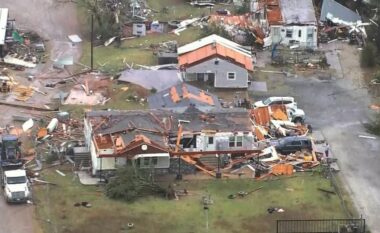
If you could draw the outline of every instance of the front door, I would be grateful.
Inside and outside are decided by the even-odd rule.
[[[215,73],[209,73],[207,74],[208,76],[208,80],[207,80],[209,85],[212,86],[214,86],[215,80]]]

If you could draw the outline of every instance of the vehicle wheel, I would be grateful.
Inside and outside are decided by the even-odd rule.
[[[302,124],[303,122],[302,118],[298,117],[297,117],[292,121],[297,124]]]

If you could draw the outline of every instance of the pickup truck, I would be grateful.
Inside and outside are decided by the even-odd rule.
[[[293,107],[287,107],[287,111],[288,117],[292,122],[297,123],[304,123],[306,117],[305,116],[305,112],[301,109]]]
[[[6,200],[8,203],[13,202],[25,202],[31,199],[31,197],[30,184],[26,175],[26,171],[22,169],[16,169],[18,170],[13,170],[3,171],[2,174],[2,186],[4,189],[4,196]]]

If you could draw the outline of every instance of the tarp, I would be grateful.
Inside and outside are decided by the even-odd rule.
[[[21,37],[17,31],[13,31],[12,36],[14,41],[19,42],[21,44],[25,43],[24,42],[24,38],[22,36]]]

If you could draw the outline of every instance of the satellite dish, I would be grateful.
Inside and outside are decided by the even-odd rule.
[[[141,146],[141,148],[144,152],[145,151],[148,149],[148,146],[144,144],[144,145]]]

